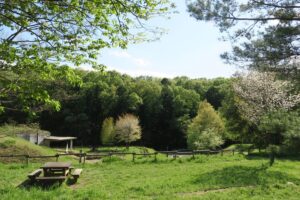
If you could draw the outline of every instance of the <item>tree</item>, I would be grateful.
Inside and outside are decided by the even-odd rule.
[[[251,139],[253,138],[248,136],[253,134],[250,133],[253,131],[247,120],[243,118],[236,104],[236,95],[233,89],[233,82],[237,80],[232,78],[229,83],[225,87],[223,86],[222,90],[224,95],[224,99],[222,101],[219,111],[223,119],[224,119],[226,131],[225,135],[227,142],[240,143],[251,143]]]
[[[299,152],[300,140],[300,134],[299,129],[300,117],[298,113],[294,111],[290,112],[280,109],[276,111],[270,112],[262,116],[259,126],[259,130],[264,133],[267,141],[273,145],[280,145],[286,150],[290,150],[290,153],[295,153]]]
[[[268,146],[268,148],[270,155],[270,166],[272,166],[275,161],[275,155],[281,151],[286,153],[290,153],[294,154],[299,152],[300,142],[299,126],[300,120],[299,114],[295,112],[288,112],[285,110],[278,110],[276,111],[270,112],[261,117],[261,120],[259,125],[259,129],[264,136],[265,142]]]
[[[270,166],[274,163],[275,158],[275,154],[277,149],[274,145],[279,143],[278,140],[280,140],[281,135],[279,134],[270,133],[267,129],[279,128],[279,132],[283,127],[276,125],[276,121],[265,122],[263,116],[269,113],[278,111],[279,110],[287,111],[296,106],[300,101],[300,94],[292,94],[293,86],[290,81],[285,81],[276,79],[276,74],[271,72],[262,72],[252,71],[247,74],[242,76],[241,76],[239,81],[234,84],[234,90],[237,96],[237,106],[242,116],[254,126],[260,128],[260,131],[256,137],[255,143],[260,146],[268,147],[271,151],[270,152]],[[264,123],[270,123],[267,127]]]
[[[114,139],[114,134],[113,136],[114,128],[114,122],[112,117],[108,117],[110,118],[106,118],[103,122],[102,124],[101,135],[101,140],[103,145],[108,145],[113,143]]]
[[[221,56],[229,62],[261,69],[266,67],[281,70],[285,68],[293,68],[297,70],[297,63],[300,53],[299,43],[300,33],[299,27],[300,23],[300,8],[299,1],[295,0],[283,0],[279,1],[271,0],[248,0],[244,1],[228,0],[224,1],[214,0],[189,0],[188,8],[191,15],[198,20],[209,21],[213,21],[219,28],[221,32],[230,33],[228,39],[232,42],[233,48],[233,53],[226,53]],[[229,30],[233,30],[234,34]]]
[[[210,148],[214,149],[217,147],[218,147],[224,143],[224,141],[220,135],[220,134],[215,131],[216,130],[210,129],[206,129],[196,138],[195,139],[194,145],[196,149],[210,149]]]
[[[96,1],[84,0],[60,1],[23,1],[21,0],[9,1],[0,0],[0,93],[0,112],[10,109],[14,109],[30,111],[32,104],[42,104],[54,107],[57,111],[60,107],[59,102],[52,99],[45,88],[40,86],[42,82],[64,78],[73,84],[78,84],[78,78],[68,66],[79,66],[83,64],[89,65],[97,69],[103,69],[103,65],[97,63],[97,57],[100,51],[104,48],[117,47],[126,48],[129,42],[134,42],[155,39],[161,31],[157,28],[152,29],[145,23],[151,18],[167,14],[174,6],[167,0],[110,0],[106,1],[100,0]],[[19,99],[19,107],[10,107],[17,104],[10,99]],[[155,33],[151,36],[146,34]]]
[[[276,74],[271,72],[265,72],[251,71],[248,73],[243,75],[243,74],[238,75],[239,79],[233,86],[235,92],[237,96],[237,100],[236,102],[239,110],[241,114],[245,119],[254,124],[258,125],[261,117],[266,113],[280,109],[288,110],[296,106],[300,101],[300,94],[293,94],[292,92],[294,85],[290,82],[276,79]]]
[[[207,101],[204,101],[199,104],[198,115],[194,118],[188,128],[187,133],[187,139],[188,147],[192,149],[197,149],[210,148],[214,149],[224,143],[223,139],[222,139],[224,131],[224,124],[222,120],[218,114],[213,108]]]
[[[117,121],[116,121],[114,134],[115,134],[116,139],[120,142],[125,142],[127,150],[129,148],[129,144],[134,141],[139,140],[141,137],[141,128],[139,124],[139,119],[135,116],[131,114],[126,114],[124,115],[119,117]]]

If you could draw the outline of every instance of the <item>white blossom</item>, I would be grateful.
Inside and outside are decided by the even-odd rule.
[[[283,109],[288,110],[297,105],[300,101],[300,94],[292,94],[293,85],[291,82],[277,79],[275,73],[271,72],[266,72],[250,71],[249,73],[243,74],[238,75],[239,79],[233,86],[235,92],[237,96],[236,101],[239,110],[242,116],[246,119],[255,124],[258,124],[260,117],[265,113],[279,109]]]

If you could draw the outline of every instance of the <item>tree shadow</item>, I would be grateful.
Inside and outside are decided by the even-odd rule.
[[[263,160],[271,158],[269,157],[271,156],[267,153],[263,152],[259,153],[252,153],[248,155],[245,156],[246,159],[251,160]],[[280,160],[283,161],[287,160],[292,161],[300,161],[300,155],[289,155],[284,154],[280,155],[276,155],[276,160]]]
[[[205,186],[210,187],[212,186],[216,188],[238,187],[245,186],[257,186],[269,184],[273,184],[280,183],[285,184],[288,182],[292,182],[300,185],[300,180],[283,172],[277,171],[272,171],[266,166],[255,167],[241,166],[230,166],[232,167],[227,167],[220,169],[208,172],[208,173],[201,174],[193,180],[193,184],[200,184],[205,187]]]

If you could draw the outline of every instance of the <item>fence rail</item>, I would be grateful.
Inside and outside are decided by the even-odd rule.
[[[192,156],[194,159],[196,155],[201,154],[209,155],[214,154],[220,154],[222,157],[224,152],[232,152],[232,156],[233,155],[235,154],[235,150],[220,150],[216,151],[208,150],[196,150],[194,151],[158,151],[151,153],[141,153],[117,152],[113,151],[111,152],[91,153],[87,153],[80,151],[80,153],[58,153],[54,155],[31,155],[22,154],[16,155],[0,155],[0,158],[18,158],[16,157],[22,158],[22,157],[26,160],[26,164],[29,164],[29,160],[31,159],[42,158],[56,158],[56,161],[58,161],[59,157],[64,156],[75,156],[79,158],[79,163],[85,163],[86,160],[91,158],[95,159],[96,158],[97,159],[105,157],[119,156],[130,155],[132,156],[132,160],[134,163],[136,156],[146,156],[144,157],[154,156],[154,160],[157,161],[157,155],[160,154],[164,154],[168,157],[171,156],[175,159],[180,156]]]

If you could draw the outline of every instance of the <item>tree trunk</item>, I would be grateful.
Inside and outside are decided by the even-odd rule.
[[[272,166],[274,164],[275,160],[275,154],[276,153],[272,152],[270,154],[270,166]]]

